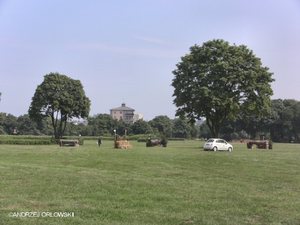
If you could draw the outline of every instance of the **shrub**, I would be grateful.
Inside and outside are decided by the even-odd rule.
[[[49,136],[24,136],[6,135],[1,135],[0,138],[0,144],[7,144],[26,145],[49,145],[54,144],[56,143],[54,139],[53,139]]]

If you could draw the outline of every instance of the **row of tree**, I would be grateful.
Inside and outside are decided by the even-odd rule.
[[[102,136],[108,136],[113,135],[115,129],[117,134],[124,135],[125,131],[129,135],[136,135],[141,134],[170,137],[179,138],[208,138],[213,136],[206,122],[192,124],[186,119],[177,118],[173,120],[166,116],[158,116],[149,121],[140,120],[132,124],[127,124],[122,121],[113,120],[109,114],[100,114],[90,117],[86,120],[79,122],[69,122],[66,127],[65,135]],[[300,101],[276,99],[272,100],[271,109],[271,115],[263,118],[259,118],[255,116],[241,117],[234,121],[226,121],[220,132],[220,136],[228,140],[237,139],[242,139],[257,138],[261,135],[271,139],[276,142],[300,142]],[[46,135],[54,135],[51,119],[45,118],[38,122],[32,121],[28,115],[24,115],[17,117],[10,114],[0,113],[0,134]]]
[[[120,135],[128,134],[129,135],[136,135],[143,134],[157,136],[162,136],[178,138],[196,138],[199,134],[199,126],[190,124],[186,119],[179,119],[181,118],[171,119],[166,116],[158,116],[149,121],[139,120],[132,124],[126,124],[125,122],[116,120],[107,114],[99,114],[80,121],[68,121],[64,134],[74,136],[82,135],[83,136],[107,136],[114,135],[114,130]],[[28,114],[17,117],[10,114],[0,113],[0,134],[43,135],[54,135],[54,133],[51,118],[45,118],[37,122],[30,119]]]
[[[220,136],[227,140],[238,139],[249,139],[260,138],[261,135],[276,142],[295,142],[300,143],[300,102],[295,100],[289,99],[282,100],[282,99],[271,100],[271,109],[270,116],[260,118],[256,116],[241,116],[237,119],[233,121],[227,120],[224,124],[220,130]],[[207,124],[203,124],[200,128],[200,133],[202,137],[210,137],[211,134]]]

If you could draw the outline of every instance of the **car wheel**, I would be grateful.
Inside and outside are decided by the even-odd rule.
[[[228,149],[229,152],[232,152],[232,148],[230,146]]]
[[[217,151],[219,149],[215,146],[213,149],[213,151]]]

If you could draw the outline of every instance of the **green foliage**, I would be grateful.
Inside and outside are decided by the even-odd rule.
[[[46,136],[20,135],[0,135],[0,144],[4,144],[21,145],[45,145],[58,144],[58,140],[50,136]],[[62,139],[75,140],[79,140],[79,144],[82,145],[84,144],[85,137],[71,136],[66,136],[61,138]]]
[[[174,140],[178,137],[181,140],[198,137],[205,138],[213,137],[206,122],[201,124],[191,125],[186,119],[178,118],[172,120],[163,116],[157,116],[164,119],[156,119],[154,121],[139,121],[131,125],[126,125],[121,121],[114,120],[107,114],[99,114],[89,118],[81,123],[68,123],[66,130],[65,135],[78,137],[80,135],[89,140],[96,140],[100,136],[108,140],[113,140],[113,130],[117,129],[119,135],[124,135],[124,129],[128,129],[127,138],[133,140],[146,141],[149,136],[160,138],[161,134],[158,130],[164,131],[164,129],[169,130],[168,140]],[[261,135],[265,135],[266,138],[270,138],[276,142],[300,142],[300,102],[295,100],[287,99],[277,99],[272,101],[271,115],[260,118],[254,115],[245,117],[240,116],[235,120],[226,120],[220,130],[220,137],[230,140],[257,138]],[[0,134],[12,134],[16,128],[18,134],[25,135],[53,135],[52,123],[50,118],[45,118],[38,122],[32,121],[28,115],[22,115],[18,117],[5,113],[0,113]],[[147,133],[142,133],[143,130]]]
[[[137,135],[131,134],[133,135],[128,135],[126,138],[129,140],[135,141],[133,140],[137,141],[145,139],[146,139],[150,136],[147,134],[135,134]]]
[[[50,117],[54,131],[55,138],[59,138],[63,136],[66,126],[68,120],[74,118],[85,118],[88,116],[90,108],[90,101],[85,95],[82,84],[79,80],[75,80],[70,78],[65,75],[62,75],[58,73],[51,73],[44,76],[44,81],[37,88],[33,97],[29,110],[29,114],[30,118],[36,121],[41,121],[42,118],[46,117]]]
[[[0,113],[0,124],[1,130],[0,132],[3,134],[12,134],[15,129],[17,126],[17,118],[11,114],[4,113]]]
[[[209,128],[213,136],[217,137],[221,127],[226,120],[236,119],[240,115],[256,115],[259,117],[268,114],[270,110],[272,90],[270,84],[273,80],[272,75],[267,67],[263,67],[260,59],[255,56],[252,51],[243,45],[238,46],[232,45],[222,40],[213,40],[205,43],[201,46],[195,45],[190,48],[190,53],[182,57],[180,62],[177,65],[177,69],[172,72],[175,76],[172,82],[174,89],[174,102],[177,107],[177,115],[185,115],[192,120],[199,119],[205,117]]]
[[[127,131],[127,135],[130,138],[142,136],[147,138],[150,135],[155,136],[153,135],[160,136],[165,132],[169,135],[166,137],[183,138],[193,138],[197,137],[197,126],[191,124],[185,119],[177,118],[172,120],[165,116],[159,116],[148,122],[147,121],[139,120],[130,125],[126,124],[122,121],[117,121],[107,114],[99,114],[90,117],[86,120],[82,120],[78,122],[71,122],[66,125],[65,136],[95,136],[97,140],[97,136],[113,136],[115,128],[118,134],[122,136],[125,134],[125,128]],[[42,120],[34,121],[27,114],[16,117],[10,114],[0,113],[0,134],[12,134],[13,130],[16,128],[18,134],[23,135],[53,135],[53,131],[51,118],[44,117]]]
[[[147,121],[139,120],[132,124],[126,124],[122,121],[118,121],[113,119],[110,115],[106,114],[99,114],[88,118],[88,125],[73,125],[72,128],[73,132],[82,134],[84,136],[108,136],[114,134],[113,130],[116,130],[116,134],[123,136],[125,133],[125,128],[127,131],[127,135],[131,137],[138,135],[146,136],[146,138],[150,135],[155,136],[153,135],[159,136],[164,135],[169,138],[170,137],[188,138],[197,136],[197,127],[191,124],[185,119],[179,118],[172,120],[166,116],[158,116],[148,122]]]
[[[98,142],[99,136],[83,136],[82,138],[86,141],[94,141],[96,144],[97,140]],[[101,140],[104,141],[112,141],[114,140],[114,136],[101,136]]]
[[[173,120],[172,137],[179,138],[191,138],[192,130],[194,126],[193,126],[185,119],[177,118]]]
[[[289,99],[284,100],[280,99],[272,100],[272,120],[269,125],[272,138],[274,141],[295,142],[300,142],[300,102],[295,100]]]
[[[161,144],[163,147],[167,147],[168,139],[164,136],[162,136],[161,140]]]
[[[0,135],[0,144],[5,144],[24,145],[47,145],[56,144],[56,140],[48,136],[30,136],[6,135]]]
[[[40,121],[36,122],[30,119],[28,115],[27,114],[16,117],[10,114],[2,113],[0,113],[0,134],[13,134],[13,131],[16,130],[17,134],[26,135],[52,135],[53,133],[52,129],[51,128],[51,121],[49,121],[45,118]]]
[[[210,138],[211,137],[212,137],[211,133],[209,129],[209,127],[208,127],[206,122],[204,122],[200,125],[199,130],[199,137],[206,139]]]
[[[154,134],[155,132],[155,131],[161,136],[171,137],[172,131],[172,121],[169,117],[165,116],[156,116],[155,118],[150,121],[149,122],[150,126],[154,129]]]
[[[4,130],[3,126],[0,125],[0,135],[6,134],[5,130]]]
[[[113,131],[117,126],[118,121],[114,120],[110,115],[106,114],[98,114],[96,115],[88,118],[88,125],[90,130],[89,132],[90,134],[88,135],[94,135],[98,136],[109,135],[113,134]]]
[[[270,116],[260,118],[255,116],[248,116],[243,118],[241,117],[234,121],[226,121],[221,131],[221,136],[228,140],[233,139],[250,139],[248,138],[256,139],[260,137],[260,135],[264,135],[266,138],[271,139],[276,142],[300,142],[300,102],[292,99],[276,99],[272,101],[271,112]]]
[[[22,115],[17,118],[17,126],[16,126],[18,130],[18,134],[33,135],[40,135],[43,133],[37,128],[39,127],[37,123],[33,121],[29,118],[29,115]],[[39,124],[42,124],[43,121],[39,121]]]
[[[139,120],[137,121],[131,125],[131,132],[135,134],[152,134],[153,132],[152,128],[151,127],[148,122],[147,122],[143,120]]]

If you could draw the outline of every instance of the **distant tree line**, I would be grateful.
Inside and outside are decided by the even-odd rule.
[[[247,116],[249,117],[242,116],[234,121],[226,121],[220,132],[221,134],[220,136],[228,140],[237,139],[257,139],[263,136],[276,142],[295,142],[300,143],[300,102],[295,100],[289,99],[281,100],[283,99],[272,100],[271,109],[271,114],[267,117],[263,117],[259,119],[255,116]],[[210,137],[210,132],[206,124],[203,124],[200,128],[200,133],[202,137]]]
[[[100,136],[109,136],[114,134],[114,129],[118,135],[124,135],[125,131],[129,135],[136,135],[141,134],[157,136],[164,136],[168,138],[208,138],[212,136],[208,127],[205,121],[200,123],[190,124],[188,120],[179,118],[171,119],[166,116],[158,116],[149,121],[139,120],[132,124],[127,124],[122,121],[113,120],[109,114],[99,114],[88,117],[85,121],[68,123],[66,127],[65,135]],[[277,99],[272,101],[271,108],[271,116],[259,119],[255,116],[241,117],[233,121],[226,121],[220,132],[220,136],[228,140],[237,139],[248,139],[257,138],[261,135],[271,139],[276,142],[300,142],[300,102],[295,100],[288,100]],[[40,135],[54,135],[53,130],[52,123],[50,118],[45,118],[38,122],[32,121],[27,114],[18,117],[5,113],[0,113],[0,134]]]
[[[114,135],[114,129],[118,135],[124,135],[126,130],[126,135],[137,135],[142,134],[159,137],[161,136],[179,138],[197,138],[198,134],[199,126],[191,124],[185,119],[175,118],[177,119],[171,119],[166,116],[158,116],[149,121],[139,120],[132,124],[128,124],[123,121],[114,120],[109,114],[97,114],[97,115],[89,117],[85,120],[79,121],[69,121],[66,126],[65,133],[66,136],[76,136],[80,135],[85,136],[110,136]],[[6,113],[0,113],[0,134],[25,135],[54,135],[51,118],[45,118],[37,122],[30,119],[28,114],[17,117]]]

